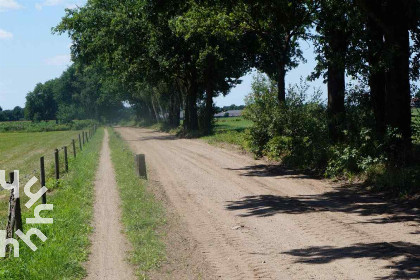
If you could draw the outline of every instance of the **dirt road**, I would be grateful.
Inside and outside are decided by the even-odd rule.
[[[146,160],[151,171],[151,179],[159,182],[170,201],[169,205],[180,215],[181,222],[198,244],[197,250],[203,254],[215,272],[205,278],[237,279],[420,279],[420,242],[419,209],[413,208],[408,210],[387,204],[379,198],[368,194],[355,195],[350,187],[336,187],[325,181],[317,180],[272,166],[266,162],[253,160],[250,156],[234,151],[211,146],[199,140],[176,139],[169,135],[144,129],[118,128],[118,130],[136,153],[146,153]]]
[[[135,279],[133,269],[126,261],[127,256],[127,252],[130,248],[122,232],[122,227],[120,223],[121,212],[119,206],[120,202],[117,187],[114,170],[112,165],[108,140],[108,132],[106,129],[102,146],[98,170],[96,175],[95,188],[94,217],[94,232],[91,238],[92,243],[91,252],[87,265],[88,279],[93,280],[116,280]]]

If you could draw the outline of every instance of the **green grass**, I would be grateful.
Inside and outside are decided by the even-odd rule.
[[[155,199],[153,194],[147,190],[147,180],[139,179],[135,173],[134,164],[134,156],[124,141],[112,130],[110,130],[110,144],[112,160],[116,174],[116,178],[122,203],[122,218],[126,234],[133,247],[133,251],[130,256],[130,261],[136,266],[139,279],[144,279],[148,270],[158,267],[165,256],[164,252],[165,248],[158,232],[159,228],[165,223],[163,209],[159,202]]]
[[[40,177],[40,157],[44,156],[45,160],[46,174],[47,179],[53,177],[54,149],[68,146],[68,155],[70,159],[73,157],[71,143],[71,139],[77,139],[80,132],[81,131],[63,131],[59,132],[38,132],[28,133],[18,132],[0,133],[0,170],[6,170],[6,174],[11,171],[19,169],[21,182],[27,182],[33,176]],[[0,225],[5,225],[7,217],[8,192],[0,188]],[[64,170],[63,150],[60,150],[60,170]],[[80,152],[78,148],[79,144],[77,140],[76,144],[77,152]],[[23,187],[20,190],[23,196]],[[38,189],[41,186],[37,184]]]
[[[54,211],[45,211],[41,216],[54,218],[54,223],[49,225],[25,225],[25,219],[32,216],[35,205],[29,210],[23,211],[24,233],[32,227],[39,228],[48,238],[43,244],[36,236],[31,239],[39,247],[36,252],[31,251],[24,243],[20,241],[20,258],[8,258],[0,260],[0,279],[29,279],[33,280],[44,279],[82,279],[86,274],[82,263],[87,260],[89,244],[89,235],[92,231],[91,226],[93,203],[93,190],[94,178],[97,167],[103,134],[103,130],[99,129],[95,135],[79,154],[76,159],[71,159],[69,166],[69,173],[65,175],[56,189],[47,195],[48,202],[54,205]],[[55,182],[49,181],[46,186],[50,189]],[[22,210],[27,209],[22,203]]]
[[[78,145],[78,135],[81,131],[61,131],[57,132],[34,132],[28,133],[18,132],[0,133],[0,169],[11,171],[18,168],[23,176],[39,176],[39,158],[44,155],[47,165],[53,162],[55,148],[61,148],[62,146],[71,144],[71,139],[77,140],[77,147]]]
[[[97,124],[97,122],[93,120],[75,120],[65,124],[57,124],[55,120],[49,121],[34,122],[28,121],[18,121],[0,122],[0,132],[10,132],[14,131],[19,132],[40,132],[55,131],[78,130],[85,129],[85,128],[93,126],[93,124]]]
[[[231,117],[229,118],[221,118],[215,119],[214,133],[212,135],[201,137],[206,141],[211,144],[223,143],[227,143],[240,146],[240,147],[245,148],[245,133],[246,129],[252,125],[252,122],[245,119],[241,117]]]

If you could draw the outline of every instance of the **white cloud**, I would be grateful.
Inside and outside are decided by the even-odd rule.
[[[62,0],[44,0],[43,2],[37,3],[35,4],[35,8],[38,10],[42,10],[43,7],[50,7],[59,5],[63,4],[64,1]]]
[[[69,65],[71,62],[71,56],[69,55],[58,55],[53,57],[52,57],[45,60],[45,62],[47,65],[56,66],[62,66]]]
[[[0,29],[0,40],[5,39],[9,39],[13,38],[13,34],[10,32],[6,31],[2,29]]]
[[[22,6],[14,0],[0,0],[0,12],[9,10],[13,10],[22,8]]]
[[[62,6],[69,9],[73,9],[83,5],[86,3],[86,0],[44,0],[35,4],[35,7],[37,10],[41,10],[45,7]]]

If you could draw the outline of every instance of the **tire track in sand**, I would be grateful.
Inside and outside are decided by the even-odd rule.
[[[120,222],[121,212],[119,207],[120,201],[115,177],[115,173],[112,165],[110,153],[108,132],[106,129],[102,145],[99,164],[96,176],[95,185],[94,220],[94,232],[91,238],[92,245],[88,263],[86,264],[88,275],[86,279],[93,280],[99,279],[104,280],[112,280],[135,279],[133,269],[126,261],[127,252],[131,249],[122,232],[122,226]]]

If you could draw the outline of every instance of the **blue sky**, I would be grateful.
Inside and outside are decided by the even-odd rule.
[[[60,36],[51,34],[51,28],[56,25],[64,14],[64,9],[82,5],[86,0],[0,0],[0,106],[4,109],[11,109],[17,106],[24,106],[26,94],[33,89],[36,84],[59,76],[70,64],[70,52],[69,47],[71,42],[66,35]],[[249,93],[252,80],[252,73],[244,76],[242,84],[233,89],[228,96],[216,98],[216,105],[221,106],[233,104],[243,104],[244,96]],[[299,82],[300,77],[309,75],[315,64],[314,60],[313,49],[308,43],[304,42],[301,47],[308,62],[291,71],[286,78],[287,84]],[[320,80],[311,84],[316,87],[320,86],[325,90],[325,86]]]

